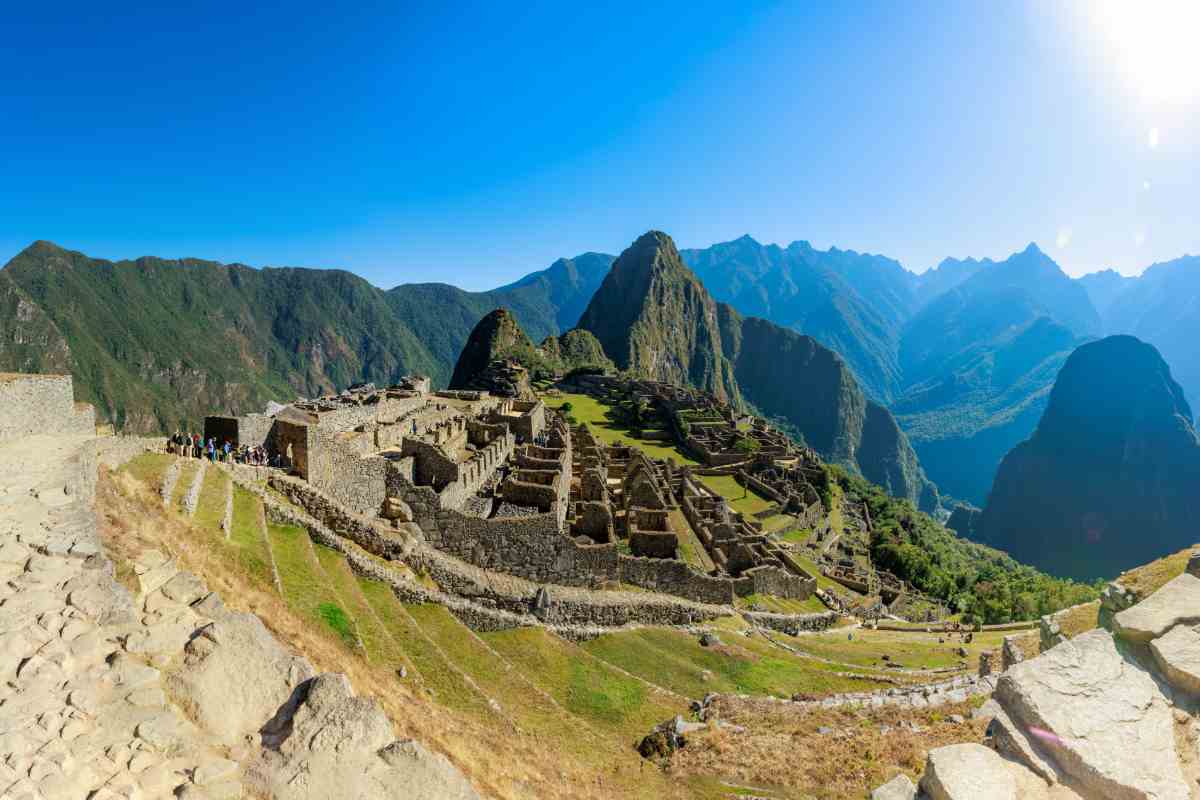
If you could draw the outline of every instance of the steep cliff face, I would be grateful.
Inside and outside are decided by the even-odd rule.
[[[729,306],[714,302],[701,282],[682,263],[671,239],[658,231],[641,236],[616,262],[581,320],[581,326],[592,331],[619,366],[638,376],[696,386],[735,403],[746,401],[764,414],[785,419],[824,457],[858,471],[893,494],[930,508],[937,504],[936,488],[927,480],[907,439],[886,409],[867,398],[844,359],[811,338],[757,317],[744,318]]]
[[[867,397],[843,359],[811,338],[758,318],[742,318],[727,307],[722,307],[727,347],[742,394],[761,412],[783,418],[804,435],[805,441],[827,459],[851,467],[893,495],[910,499],[921,508],[932,509],[937,505],[937,490],[927,479],[910,444],[887,409]]]
[[[1155,348],[1131,336],[1114,336],[1079,347],[1062,367],[1035,435],[1012,450],[1003,460],[978,527],[979,537],[1020,559],[1057,574],[1080,578],[1106,577],[1192,544],[1198,539],[1195,522],[1200,511],[1200,440],[1193,426],[1192,412],[1164,360]]]
[[[732,368],[722,351],[717,305],[694,274],[684,265],[672,239],[662,232],[651,231],[638,238],[615,262],[580,319],[579,327],[593,333],[603,348],[619,367],[639,377],[695,386],[737,406],[741,401]]]

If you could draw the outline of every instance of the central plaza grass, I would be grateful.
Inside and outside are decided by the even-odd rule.
[[[568,402],[572,405],[569,415],[581,424],[587,424],[597,438],[608,444],[639,447],[650,458],[663,459],[670,458],[681,464],[701,466],[699,462],[680,451],[669,442],[637,438],[627,429],[608,418],[609,405],[588,395],[571,393],[564,393],[554,397],[547,396],[543,398],[548,408],[556,409]]]
[[[726,499],[733,510],[751,516],[776,506],[774,502],[762,497],[738,483],[733,475],[699,475],[699,479],[706,486]]]

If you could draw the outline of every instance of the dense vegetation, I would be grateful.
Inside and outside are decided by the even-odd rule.
[[[918,511],[906,500],[891,497],[878,487],[836,465],[829,465],[826,471],[848,499],[865,503],[872,519],[871,557],[876,566],[894,573],[930,596],[945,602],[966,621],[990,624],[1029,619],[1096,598],[1100,587],[1052,577],[1019,562],[1001,551],[960,538],[927,515]]]
[[[449,385],[453,389],[484,388],[475,386],[477,380],[492,362],[500,360],[512,360],[524,366],[534,381],[551,381],[573,372],[608,372],[614,369],[612,362],[608,360],[596,339],[589,332],[575,329],[560,336],[548,336],[539,347],[534,345],[509,309],[499,308],[485,315],[473,329],[457,360]]]

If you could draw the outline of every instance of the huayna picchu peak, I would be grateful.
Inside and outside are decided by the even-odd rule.
[[[639,237],[616,261],[579,322],[581,327],[591,331],[620,368],[639,378],[692,385],[738,407],[751,407],[785,422],[824,457],[847,466],[929,511],[938,505],[937,490],[926,477],[912,448],[887,409],[867,398],[843,359],[811,338],[759,318],[744,318],[729,305],[715,302],[697,276],[683,262],[670,236],[653,230]]]

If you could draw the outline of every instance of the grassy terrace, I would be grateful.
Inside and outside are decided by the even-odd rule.
[[[709,692],[730,692],[788,697],[795,693],[819,694],[880,688],[885,684],[850,677],[848,668],[795,657],[763,641],[730,633],[721,635],[724,645],[705,648],[700,645],[697,638],[676,630],[647,628],[635,631],[611,633],[580,645],[588,652],[637,676],[688,697],[700,697]]]
[[[161,453],[147,453],[131,461],[122,469],[144,483],[154,491],[158,492],[161,486],[163,476],[171,463],[175,460],[175,456]]]
[[[702,475],[698,478],[710,489],[727,499],[734,510],[750,516],[766,510],[774,506],[774,502],[762,497],[739,484],[732,475],[724,475],[718,476]]]
[[[984,650],[1000,648],[1006,632],[986,632],[974,634],[972,642],[966,645],[958,635],[916,632],[875,631],[861,627],[852,631],[837,630],[787,639],[789,644],[804,652],[821,658],[862,667],[878,669],[885,668],[884,655],[888,656],[890,662],[909,669],[936,669],[954,667],[964,660],[971,667],[978,664],[979,653]],[[959,647],[964,647],[968,654],[965,659],[956,653]]]
[[[199,466],[199,461],[195,459],[186,459],[181,462],[177,480],[170,499],[170,505],[172,509],[179,510],[183,509],[183,502],[189,491]]]
[[[203,481],[194,519],[196,523],[203,527],[215,530],[219,529],[224,517],[226,494],[231,480],[226,473],[220,469],[210,468],[206,471]]]

